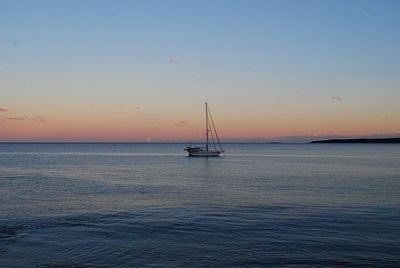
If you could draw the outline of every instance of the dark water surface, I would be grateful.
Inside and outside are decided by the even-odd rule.
[[[295,267],[400,267],[400,145],[327,145],[270,145],[236,144],[226,145],[227,154],[219,158],[189,158],[185,156],[182,144],[0,144],[0,267],[140,267],[151,266],[210,267],[223,266],[256,267],[260,266]]]

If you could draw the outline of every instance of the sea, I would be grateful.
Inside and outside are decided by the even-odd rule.
[[[400,267],[400,145],[392,144],[224,144],[225,154],[218,158],[189,158],[183,150],[187,144],[92,143],[0,143],[0,267],[319,267]]]

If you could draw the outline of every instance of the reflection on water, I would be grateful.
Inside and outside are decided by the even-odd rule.
[[[400,145],[257,145],[229,144],[225,146],[227,153],[221,158],[187,158],[181,144],[0,144],[0,267],[39,266],[136,266],[150,265],[211,266],[222,263],[228,266],[292,265],[353,266],[400,266],[400,215]]]

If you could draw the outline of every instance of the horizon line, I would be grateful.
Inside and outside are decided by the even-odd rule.
[[[251,138],[225,138],[222,143],[227,144],[234,143],[232,144],[239,143],[249,144],[256,143],[262,144],[279,143],[288,143],[286,144],[295,143],[293,144],[307,143],[318,140],[337,139],[357,139],[364,138],[362,139],[391,138],[400,138],[400,133],[374,133],[376,134],[354,135],[326,134],[322,135],[296,135],[276,137],[266,138],[259,137]],[[157,139],[151,140],[127,140],[89,139],[79,139],[73,140],[53,139],[45,140],[47,139],[29,140],[30,139],[22,140],[0,140],[0,143],[106,143],[113,144],[121,143],[144,144],[148,143],[161,144],[200,144],[206,142],[202,140],[190,140],[186,139],[168,140]]]
[[[174,141],[164,141],[166,142],[161,141],[157,142],[158,141],[151,142],[141,141],[0,141],[0,144],[202,144],[205,142],[196,142]],[[264,141],[266,142],[260,141],[240,141],[234,142],[221,142],[221,144],[307,144],[310,142],[276,142],[272,141],[270,142]]]

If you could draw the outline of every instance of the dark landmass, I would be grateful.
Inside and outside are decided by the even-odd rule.
[[[389,144],[396,143],[400,143],[400,138],[363,138],[359,139],[337,139],[321,140],[313,141],[310,143],[391,143]]]

